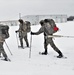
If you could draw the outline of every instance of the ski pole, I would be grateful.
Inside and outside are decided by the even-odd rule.
[[[17,32],[16,34],[17,44],[19,48],[19,41],[18,43]]]
[[[13,55],[8,46],[5,40],[5,43],[11,55]]]
[[[32,36],[31,34],[30,41],[30,47],[29,54],[29,58],[31,58],[31,50],[32,40]]]

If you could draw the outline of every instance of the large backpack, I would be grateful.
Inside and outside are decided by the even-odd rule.
[[[56,25],[53,19],[50,19],[50,25],[51,25],[53,29],[53,33],[56,33],[59,29]]]
[[[25,21],[26,23],[27,28],[27,32],[30,32],[31,30],[31,23],[29,21]]]
[[[51,24],[52,34],[57,32],[59,29],[56,25],[53,19],[45,19],[46,22],[49,22],[50,26]]]
[[[4,40],[5,39],[9,38],[9,26],[0,24],[0,36],[4,36]]]

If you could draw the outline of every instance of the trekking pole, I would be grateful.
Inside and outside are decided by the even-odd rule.
[[[31,50],[32,40],[32,36],[31,34],[30,41],[30,47],[29,54],[29,58],[31,58]]]
[[[13,55],[8,46],[5,40],[5,43],[11,55]]]
[[[17,32],[16,34],[17,44],[19,48],[19,41],[18,43]]]

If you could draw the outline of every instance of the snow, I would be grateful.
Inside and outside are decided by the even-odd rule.
[[[20,40],[16,38],[16,35],[15,30],[19,29],[18,28],[18,26],[10,26],[10,31],[9,29],[10,36],[11,37],[7,39],[6,42],[13,55],[11,55],[7,47],[6,46],[5,42],[4,44],[4,48],[8,56],[11,60],[11,62],[4,61],[0,60],[0,75],[74,75],[74,57],[73,59],[74,55],[74,39],[72,38],[57,38],[53,39],[57,47],[63,52],[64,56],[68,57],[66,58],[68,59],[60,58],[60,59],[53,56],[57,56],[58,55],[50,46],[49,44],[48,49],[49,54],[47,55],[39,55],[40,50],[42,53],[44,50],[44,46],[43,48],[44,43],[44,39],[43,34],[38,35],[38,36],[36,35],[32,36],[32,41],[31,54],[31,58],[29,58],[29,54],[30,48],[20,49],[22,48],[18,49],[17,44],[17,40]],[[73,22],[61,23],[57,23],[57,25],[60,29],[60,31],[55,34],[61,35],[65,35],[65,36],[67,35],[74,36],[74,20]],[[40,25],[36,25],[31,27],[32,29],[32,31],[38,31],[38,30],[40,27]],[[29,32],[28,34],[29,44],[30,42],[30,38],[31,36]],[[24,46],[26,45],[24,41]]]

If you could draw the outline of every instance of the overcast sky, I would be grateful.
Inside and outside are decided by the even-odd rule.
[[[45,14],[43,15],[50,14],[65,14],[69,15],[67,16],[74,15],[74,0],[0,0],[0,20],[9,20],[18,19],[19,18],[19,14],[20,12],[22,16],[27,15],[34,15],[35,14],[40,15]]]

